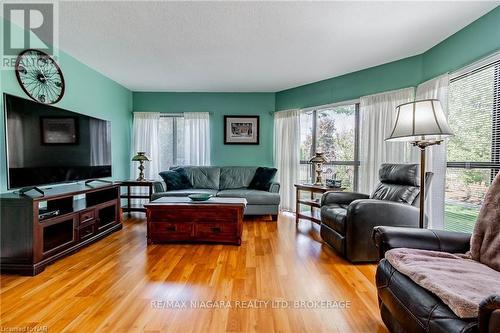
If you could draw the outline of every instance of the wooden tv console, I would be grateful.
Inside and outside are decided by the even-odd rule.
[[[14,193],[5,193],[0,195],[0,231],[1,235],[0,252],[0,268],[2,273],[12,273],[26,275],[36,275],[43,271],[45,267],[58,259],[75,251],[113,232],[122,228],[120,209],[120,188],[118,184],[102,184],[97,182],[90,185],[79,184],[60,186],[49,189],[44,189],[45,194],[43,196],[35,191],[22,195]],[[40,216],[44,212],[58,212],[57,215],[44,217]]]

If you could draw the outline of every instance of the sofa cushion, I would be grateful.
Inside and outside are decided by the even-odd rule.
[[[272,181],[277,171],[277,168],[258,167],[253,178],[248,187],[248,188],[257,190],[268,191],[272,183]]]
[[[159,174],[165,182],[167,191],[188,189],[192,188],[191,183],[183,169],[178,169],[174,170],[170,170],[161,172]]]
[[[155,193],[153,195],[153,200],[157,199],[161,197],[183,197],[187,196],[191,194],[195,194],[199,193],[208,194],[215,196],[216,196],[217,192],[217,190],[209,189],[184,189],[182,190],[176,190],[163,192]]]
[[[252,180],[258,167],[247,167],[237,166],[235,167],[229,166],[227,167],[221,167],[220,174],[220,182],[219,186],[220,190],[230,189],[234,189],[247,188]]]
[[[217,197],[229,197],[246,198],[249,205],[278,205],[280,202],[280,197],[278,193],[273,193],[265,191],[256,190],[250,189],[231,189],[229,190],[222,190],[217,193]]]
[[[346,224],[347,208],[339,205],[329,205],[321,207],[321,222],[337,232],[342,235],[345,235]]]
[[[209,166],[184,166],[180,167],[175,167],[170,170],[184,169],[184,170],[194,189],[212,189],[217,190],[219,189],[220,169],[219,167]]]
[[[412,204],[420,193],[420,189],[419,187],[404,185],[400,185],[383,183],[379,183],[371,195],[369,199],[386,200],[393,201],[408,204]]]

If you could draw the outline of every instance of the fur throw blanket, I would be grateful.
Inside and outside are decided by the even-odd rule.
[[[471,243],[470,254],[471,258],[484,264],[500,272],[500,171],[496,176],[486,195],[477,220],[471,239]]]
[[[495,294],[500,294],[500,272],[478,262],[467,258],[463,255],[457,255],[444,252],[402,248],[386,251],[385,257],[396,270],[407,276],[416,283],[439,297],[459,318],[473,318],[477,317],[480,302],[489,296]]]
[[[495,294],[500,295],[500,172],[498,172],[486,195],[477,220],[471,239],[470,251],[465,254],[452,254],[444,252],[402,248],[393,249],[385,253],[386,258],[394,268],[437,296],[460,318],[473,318],[478,316],[479,303],[486,298]]]

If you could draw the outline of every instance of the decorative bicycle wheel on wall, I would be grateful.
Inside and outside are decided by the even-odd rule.
[[[51,56],[41,51],[33,49],[27,49],[20,53],[17,58],[15,70],[17,79],[24,92],[31,98],[36,101],[47,104],[54,104],[61,100],[64,94],[65,86],[63,74],[60,68]]]

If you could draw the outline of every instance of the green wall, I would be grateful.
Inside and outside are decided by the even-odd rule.
[[[133,92],[133,111],[178,113],[183,112],[210,112],[211,144],[211,164],[224,166],[231,165],[240,165],[245,166],[250,165],[269,166],[273,165],[273,118],[272,113],[275,109],[275,93],[193,93],[171,92]],[[223,115],[260,115],[260,145],[224,145]]]
[[[59,52],[59,63],[64,75],[66,84],[64,98],[54,106],[112,121],[112,159],[113,167],[112,171],[114,179],[125,179],[129,177],[130,163],[130,138],[132,118],[132,92],[63,52]],[[0,152],[0,193],[7,190],[5,140],[3,102],[3,95],[0,104]],[[0,92],[19,96],[29,99],[19,86],[14,70],[1,70],[0,75]],[[4,22],[0,21],[1,25],[2,27]]]
[[[449,71],[453,71],[500,50],[500,5],[488,13],[427,51],[422,55],[423,59],[423,80],[427,80]]]
[[[363,96],[379,92],[414,86],[420,82],[422,78],[422,58],[419,56],[415,56],[355,72],[325,80],[290,89],[278,92],[276,95],[276,110],[282,110],[315,106],[353,99]]]
[[[413,86],[444,73],[458,69],[488,55],[500,50],[500,5],[469,25],[422,54],[374,67],[325,80],[278,92],[276,94],[276,110],[282,110],[314,106],[338,102],[380,92]]]

